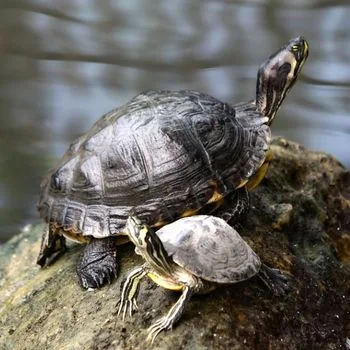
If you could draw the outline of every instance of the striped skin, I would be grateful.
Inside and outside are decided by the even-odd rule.
[[[299,37],[292,39],[275,53],[271,55],[267,61],[259,67],[256,91],[256,105],[263,115],[269,119],[269,125],[271,124],[280,106],[287,94],[295,83],[302,67],[307,59],[309,50],[307,41],[302,37]]]
[[[170,309],[166,315],[162,317],[149,328],[147,340],[153,343],[160,332],[171,328],[180,319],[185,307],[194,293],[209,293],[220,284],[231,284],[245,280],[259,273],[261,266],[265,272],[264,279],[268,286],[281,280],[281,276],[276,274],[274,270],[262,265],[259,258],[250,247],[239,235],[236,231],[223,220],[214,216],[202,215],[196,215],[188,218],[183,218],[165,226],[156,232],[145,225],[136,217],[128,217],[126,224],[126,230],[130,239],[135,245],[135,252],[141,255],[145,261],[145,264],[129,272],[122,288],[119,306],[118,315],[122,314],[123,321],[128,313],[131,317],[133,312],[137,307],[137,299],[140,287],[140,281],[146,275],[159,285],[167,289],[176,290],[181,292],[179,299]]]
[[[222,219],[214,216],[204,215],[196,215],[191,217],[180,219],[167,225],[155,232],[136,217],[128,217],[126,225],[127,233],[131,241],[136,246],[135,251],[143,257],[149,270],[154,276],[150,276],[156,283],[165,286],[161,279],[172,281],[173,284],[192,284],[195,289],[197,282],[192,279],[192,275],[208,282],[223,284],[236,283],[250,278],[259,272],[261,265],[260,259],[256,254],[234,229]],[[201,289],[212,288],[210,284],[200,284]],[[167,289],[175,289],[171,286]]]

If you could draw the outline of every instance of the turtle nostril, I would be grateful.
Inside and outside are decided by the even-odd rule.
[[[52,173],[51,180],[51,188],[55,190],[60,191],[62,190],[61,182],[60,181],[59,175],[56,171],[53,175]]]

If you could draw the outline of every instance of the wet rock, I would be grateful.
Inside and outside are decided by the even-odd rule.
[[[281,269],[290,277],[291,290],[287,296],[280,298],[275,297],[255,278],[245,282],[219,289],[208,295],[193,297],[178,325],[171,332],[161,333],[152,348],[158,349],[346,349],[350,335],[350,175],[338,161],[325,154],[308,151],[299,145],[277,137],[272,144],[274,158],[267,175],[260,187],[252,193],[252,208],[246,222],[240,230],[241,235],[249,242],[265,263]],[[146,279],[142,284],[139,300],[139,311],[124,322],[116,316],[116,305],[119,297],[121,278],[98,291],[86,292],[79,287],[75,271],[77,260],[82,247],[72,244],[67,254],[50,267],[41,269],[34,264],[38,253],[42,226],[38,225],[25,228],[22,232],[0,248],[0,349],[144,349],[147,329],[157,318],[165,314],[178,298],[178,294],[166,291]],[[131,244],[120,247],[121,275],[142,261],[133,252]]]

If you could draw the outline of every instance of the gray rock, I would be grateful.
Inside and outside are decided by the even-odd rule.
[[[345,349],[350,333],[350,174],[338,161],[326,154],[311,152],[285,139],[276,138],[272,146],[274,158],[267,175],[260,187],[253,192],[253,206],[246,222],[239,230],[241,234],[268,265],[279,268],[290,276],[292,289],[285,298],[274,297],[256,278],[231,286],[221,288],[205,296],[194,296],[178,325],[172,331],[161,333],[152,348],[172,349]],[[142,284],[139,301],[140,308],[133,318],[124,322],[115,315],[122,277],[98,291],[86,292],[79,287],[75,271],[76,262],[82,247],[72,244],[67,254],[50,267],[41,269],[34,264],[39,250],[42,225],[26,227],[22,232],[0,248],[0,349],[144,349],[147,329],[157,318],[165,314],[179,295],[160,288],[146,278]],[[121,276],[125,275],[126,271],[141,262],[130,244],[120,247]]]

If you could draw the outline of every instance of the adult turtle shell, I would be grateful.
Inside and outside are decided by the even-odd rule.
[[[282,101],[295,81],[308,55],[308,44],[301,36],[290,41],[267,60],[258,70],[256,100],[235,105],[222,102],[208,95],[194,91],[150,91],[139,95],[123,106],[106,114],[86,133],[72,144],[59,163],[42,182],[38,211],[47,224],[37,262],[42,266],[49,264],[65,251],[65,237],[81,242],[88,243],[78,264],[78,274],[81,285],[86,288],[97,288],[116,274],[116,236],[122,236],[126,219],[131,214],[136,215],[144,222],[154,227],[160,227],[181,217],[213,212],[227,221],[236,221],[247,210],[249,201],[247,190],[256,186],[264,176],[269,161],[270,125]]]

